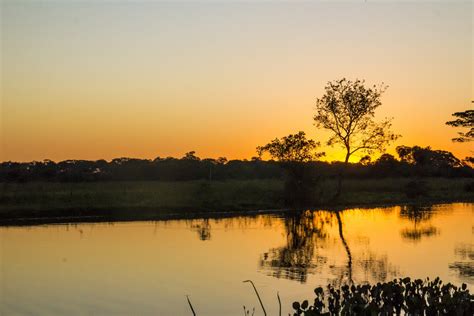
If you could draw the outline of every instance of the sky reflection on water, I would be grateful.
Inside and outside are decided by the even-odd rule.
[[[352,281],[359,283],[385,281],[401,276],[425,278],[439,276],[444,280],[457,283],[466,282],[472,290],[474,284],[473,205],[460,203],[428,207],[407,206],[370,209],[349,209],[338,213],[323,211],[309,211],[247,217],[140,222],[50,225],[0,228],[1,273],[0,278],[0,313],[8,315],[43,314],[53,315],[70,314],[115,315],[119,314],[190,315],[184,296],[189,295],[199,314],[214,315],[241,315],[242,305],[259,307],[250,285],[241,282],[251,278],[258,288],[270,314],[277,310],[276,292],[279,291],[285,311],[289,311],[293,300],[311,299],[314,287],[330,283],[337,285]]]

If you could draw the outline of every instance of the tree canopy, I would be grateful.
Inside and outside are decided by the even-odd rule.
[[[280,139],[276,138],[269,143],[263,146],[258,146],[256,149],[260,158],[267,151],[272,158],[282,162],[307,162],[316,160],[325,154],[324,152],[315,152],[316,148],[320,147],[320,143],[306,138],[305,132],[301,131],[295,134],[291,134]]]
[[[386,119],[380,122],[374,122],[375,111],[381,104],[381,96],[387,88],[385,85],[366,87],[365,81],[357,79],[353,81],[344,78],[339,80],[328,82],[325,88],[325,94],[316,100],[316,113],[313,117],[316,127],[321,127],[332,132],[331,136],[327,143],[331,145],[337,144],[344,148],[346,152],[345,161],[347,163],[351,155],[357,152],[362,152],[368,154],[378,151],[383,151],[386,146],[391,142],[397,139],[400,136],[391,132],[391,119]]]
[[[406,162],[413,165],[422,166],[427,166],[439,168],[451,168],[462,167],[463,163],[450,152],[442,150],[432,150],[429,146],[424,148],[419,146],[407,147],[409,146],[398,146],[396,150],[399,157],[402,162]]]
[[[467,132],[458,132],[459,137],[451,139],[456,142],[468,142],[474,140],[474,110],[467,110],[463,112],[456,112],[451,115],[457,119],[450,121],[446,122],[446,124],[455,127],[459,127],[468,128]]]

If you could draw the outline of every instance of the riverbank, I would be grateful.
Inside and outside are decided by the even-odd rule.
[[[188,217],[227,213],[243,214],[254,213],[260,210],[285,209],[284,196],[284,182],[277,180],[258,180],[240,181],[234,181],[137,182],[52,183],[48,182],[10,183],[0,183],[0,222],[24,219],[69,218],[83,219],[100,217],[112,220],[137,219],[148,219],[168,217]],[[336,204],[332,199],[336,185],[336,180],[325,180],[315,187],[312,194],[316,197],[317,202],[307,208],[339,208],[401,204],[459,202],[463,201],[470,202],[474,201],[474,193],[465,188],[474,180],[467,178],[424,178],[424,193],[415,197],[407,196],[407,186],[415,180],[408,178],[388,178],[384,179],[346,179],[343,185],[343,191]]]

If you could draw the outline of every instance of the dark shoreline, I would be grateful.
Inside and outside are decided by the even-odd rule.
[[[411,206],[415,205],[421,207],[450,204],[455,203],[474,203],[474,198],[472,199],[456,200],[442,199],[420,200],[412,201],[385,203],[363,203],[353,204],[349,203],[341,204],[329,204],[312,207],[271,209],[263,209],[259,210],[253,209],[228,211],[224,210],[204,211],[174,210],[134,210],[129,209],[115,210],[89,210],[87,215],[80,215],[85,210],[57,210],[54,212],[59,212],[63,214],[68,212],[78,214],[69,216],[46,214],[43,216],[38,216],[38,211],[25,212],[22,217],[14,216],[8,217],[4,216],[0,217],[0,227],[31,226],[54,224],[106,223],[123,222],[152,221],[182,220],[203,219],[216,219],[245,216],[272,215],[278,216],[306,210],[321,210],[333,212],[359,208],[372,209],[399,206]],[[140,211],[140,215],[136,213]]]

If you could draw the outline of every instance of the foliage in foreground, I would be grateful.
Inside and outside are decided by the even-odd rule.
[[[412,281],[409,277],[385,283],[378,283],[374,285],[345,285],[338,289],[329,284],[326,293],[321,286],[314,290],[316,296],[313,306],[306,300],[301,303],[293,302],[294,315],[302,315],[306,316],[321,315],[399,315],[403,313],[409,315],[474,315],[474,296],[469,293],[466,284],[458,287],[450,283],[444,284],[438,277],[434,281],[417,279]]]
[[[301,303],[293,302],[292,306],[294,310],[293,316],[342,315],[419,315],[450,315],[463,316],[474,315],[474,295],[470,294],[465,283],[458,287],[450,283],[444,284],[438,277],[431,282],[428,277],[425,281],[418,279],[412,280],[407,277],[384,283],[357,285],[344,285],[338,288],[328,284],[326,292],[321,286],[314,290],[316,297],[312,306],[307,299]],[[243,283],[250,283],[254,290],[263,313],[266,316],[267,313],[257,289],[251,280],[247,280]],[[245,316],[255,315],[255,307],[252,312],[243,305]],[[188,296],[187,301],[193,315],[198,316]],[[279,316],[283,315],[280,297],[277,292],[279,307]]]

